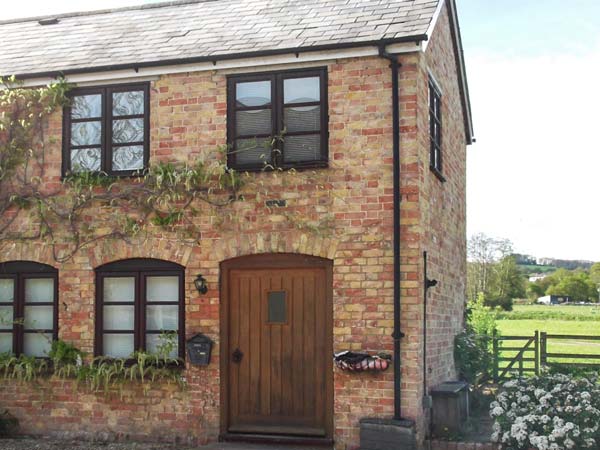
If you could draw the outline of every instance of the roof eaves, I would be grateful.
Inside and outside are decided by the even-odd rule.
[[[355,41],[351,42],[297,47],[293,48],[282,48],[247,52],[210,55],[203,56],[160,60],[99,66],[94,66],[42,72],[33,72],[13,75],[18,79],[42,78],[43,77],[54,78],[68,75],[111,71],[132,69],[136,71],[143,68],[211,62],[215,64],[219,61],[256,57],[273,56],[287,54],[298,54],[302,53],[345,49],[374,46],[378,47],[395,44],[411,42],[420,43],[428,40],[428,36],[424,34],[367,41]]]
[[[457,66],[459,69],[457,73],[459,84],[459,88],[461,95],[463,109],[465,116],[465,130],[467,146],[475,142],[472,114],[464,56],[457,10],[455,0],[446,0],[449,11],[449,17],[455,56]]]

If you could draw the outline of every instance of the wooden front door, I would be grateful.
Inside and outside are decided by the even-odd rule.
[[[222,346],[222,400],[223,414],[222,427],[226,433],[236,433],[305,436],[331,438],[332,428],[332,299],[331,262],[319,258],[294,255],[258,255],[229,261],[222,264],[223,315]]]

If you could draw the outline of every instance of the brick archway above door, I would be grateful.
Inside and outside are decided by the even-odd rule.
[[[278,436],[284,435],[328,439],[332,439],[333,393],[332,343],[333,338],[332,275],[333,261],[318,257],[296,254],[261,254],[230,259],[221,263],[221,430],[223,434]]]
[[[315,235],[298,230],[293,231],[260,233],[245,233],[227,234],[214,238],[203,238],[200,243],[200,249],[201,255],[211,255],[210,260],[223,261],[238,257],[270,253],[277,254],[283,253],[307,255],[331,260],[335,259],[339,244],[339,240],[334,237],[326,237]]]

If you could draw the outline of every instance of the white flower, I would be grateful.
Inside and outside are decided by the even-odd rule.
[[[498,406],[491,410],[490,415],[493,419],[494,418],[501,416],[504,412],[504,410],[502,407]]]

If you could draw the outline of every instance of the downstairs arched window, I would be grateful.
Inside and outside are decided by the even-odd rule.
[[[177,264],[165,261],[152,259],[129,259],[106,264],[96,269],[96,329],[95,354],[116,358],[129,358],[134,351],[139,350],[156,353],[165,342],[165,337],[171,335],[175,345],[170,354],[171,357],[184,357],[184,268]]]
[[[23,354],[28,356],[47,357],[51,349],[52,341],[58,339],[58,270],[48,265],[27,261],[15,261],[0,263],[0,353],[8,352],[17,355]]]

